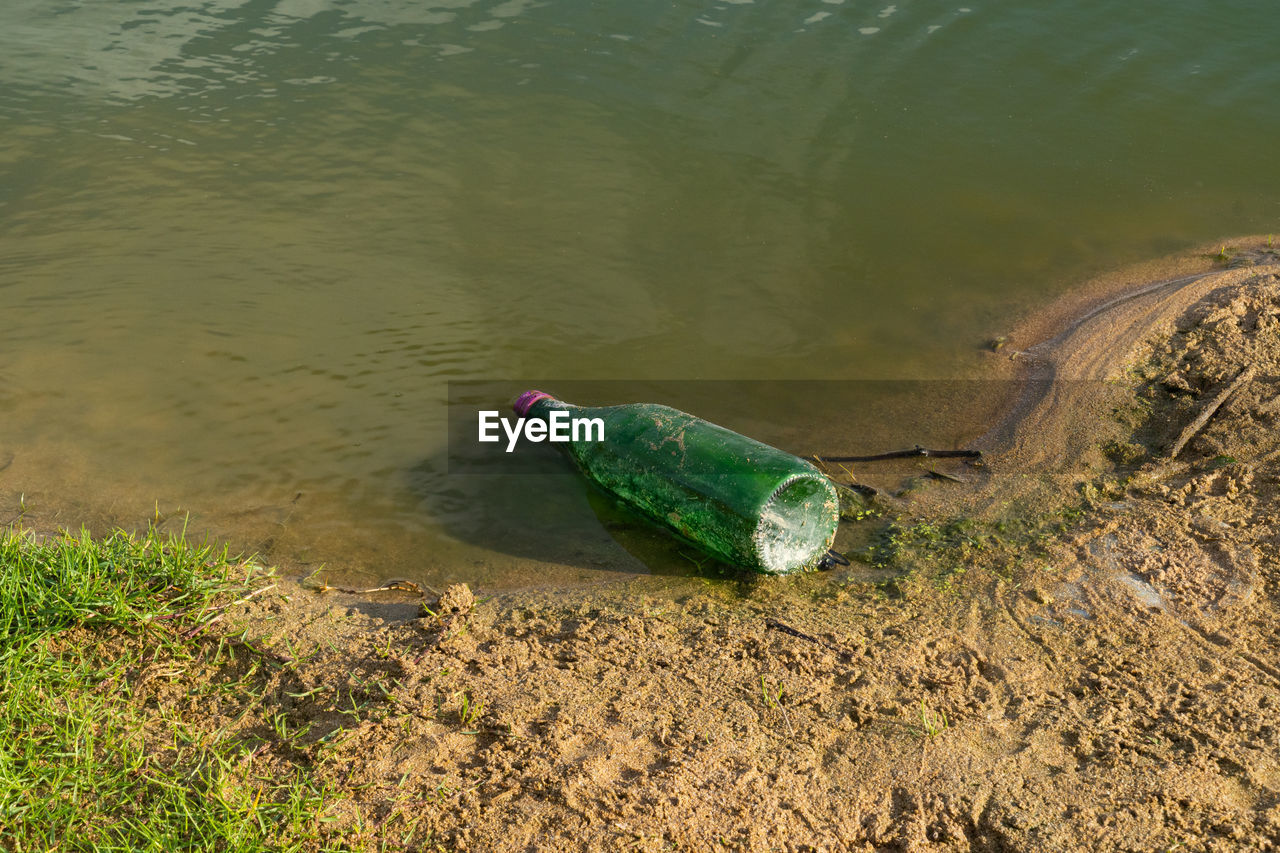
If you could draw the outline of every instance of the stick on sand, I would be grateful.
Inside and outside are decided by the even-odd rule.
[[[1207,404],[1196,418],[1184,428],[1172,446],[1169,452],[1169,459],[1176,458],[1185,446],[1205,425],[1232,394],[1239,388],[1252,379],[1256,371],[1255,367],[1251,365],[1241,370],[1230,384]]]

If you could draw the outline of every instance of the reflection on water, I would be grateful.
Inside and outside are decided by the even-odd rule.
[[[1279,25],[1256,4],[1166,4],[1156,13],[1095,2],[1049,10],[1008,3],[707,2],[595,4],[517,0],[193,2],[22,2],[0,5],[0,461],[0,497],[55,523],[138,523],[157,512],[191,511],[192,522],[281,560],[338,565],[376,576],[467,577],[491,583],[572,582],[642,568],[572,489],[527,509],[525,496],[474,495],[431,467],[444,450],[446,381],[527,375],[627,379],[928,377],[968,375],[983,369],[977,343],[1085,273],[1231,233],[1274,229],[1278,176],[1267,168],[1280,116],[1269,107],[1280,73],[1271,59]],[[483,536],[515,515],[526,534],[562,543],[547,560]],[[759,428],[790,422],[792,406],[762,399]]]

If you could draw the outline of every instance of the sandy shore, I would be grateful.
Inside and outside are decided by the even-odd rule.
[[[139,699],[262,743],[249,757],[255,773],[278,774],[302,765],[343,796],[324,826],[418,850],[1274,850],[1280,837],[1280,254],[1258,244],[1227,263],[1188,256],[1161,287],[1121,299],[1100,289],[1073,303],[1074,321],[1038,319],[993,356],[993,372],[1021,371],[1027,390],[1014,414],[984,438],[985,466],[947,468],[965,479],[889,498],[879,519],[860,523],[846,543],[864,558],[845,571],[782,579],[674,582],[658,579],[563,593],[485,593],[456,585],[422,602],[403,594],[322,592],[284,584],[227,612],[227,631],[251,637],[270,700],[254,707],[232,692],[214,704],[188,708],[185,684],[140,680]],[[305,733],[286,744],[271,735],[279,719]]]

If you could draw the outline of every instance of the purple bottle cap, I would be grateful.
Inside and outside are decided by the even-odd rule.
[[[515,413],[521,417],[525,417],[532,406],[539,401],[543,399],[555,399],[555,397],[549,393],[537,390],[528,390],[520,395],[515,402],[513,406]]]

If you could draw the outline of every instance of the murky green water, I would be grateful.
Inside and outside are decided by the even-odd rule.
[[[514,527],[565,545],[526,552],[482,531],[503,521],[484,501],[495,491],[447,474],[442,466],[447,381],[536,377],[608,379],[940,377],[970,372],[977,343],[1090,273],[1227,235],[1279,230],[1280,20],[1264,2],[1167,3],[1142,9],[1101,2],[632,2],[218,0],[180,5],[143,0],[11,0],[0,5],[0,460],[0,523],[22,510],[46,523],[138,524],[157,511],[296,565],[328,564],[365,577],[465,578],[491,584],[576,582],[645,568],[598,525],[582,493],[548,479],[539,507],[502,503]],[[785,423],[789,404],[784,396],[756,401],[759,422]],[[849,420],[850,444],[883,412]],[[907,443],[917,441],[911,414],[900,416]],[[824,424],[824,443],[846,426]]]

